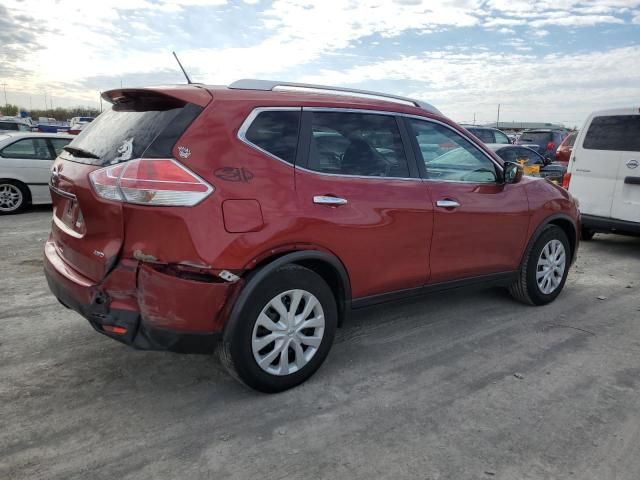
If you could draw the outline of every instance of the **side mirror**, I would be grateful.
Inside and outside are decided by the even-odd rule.
[[[524,171],[521,165],[513,162],[504,162],[504,184],[514,184],[520,182],[523,176]]]

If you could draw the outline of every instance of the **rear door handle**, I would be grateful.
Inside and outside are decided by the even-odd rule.
[[[316,204],[334,206],[338,206],[347,204],[348,202],[346,199],[338,197],[326,195],[313,196],[313,202]]]
[[[435,203],[438,207],[447,208],[455,208],[460,207],[460,203],[454,200],[446,199],[442,199],[444,200],[439,200]]]

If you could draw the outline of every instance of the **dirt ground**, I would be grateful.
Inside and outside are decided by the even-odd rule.
[[[135,351],[94,332],[82,317],[62,307],[48,291],[42,272],[41,249],[49,228],[50,209],[40,209],[0,220],[0,479],[269,479],[296,478],[359,479],[630,479],[640,479],[640,239],[598,234],[593,242],[584,242],[561,297],[551,305],[536,308],[517,304],[501,290],[453,292],[359,312],[338,334],[337,341],[323,368],[305,384],[286,393],[268,396],[247,389],[229,377],[214,357]]]

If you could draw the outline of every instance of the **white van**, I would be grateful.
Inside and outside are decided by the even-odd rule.
[[[640,108],[625,108],[594,112],[587,119],[576,139],[570,159],[564,182],[570,193],[579,200],[582,217],[583,239],[589,240],[595,232],[608,232],[626,234],[640,234]]]

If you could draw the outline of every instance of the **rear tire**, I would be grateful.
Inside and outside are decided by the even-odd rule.
[[[252,388],[265,393],[276,393],[298,385],[311,377],[324,361],[332,345],[337,325],[337,306],[333,293],[321,276],[302,266],[290,264],[276,269],[253,288],[251,295],[240,307],[238,314],[232,316],[223,336],[222,344],[218,350],[221,360],[232,376]]]
[[[553,225],[548,225],[542,231],[539,236],[528,249],[523,260],[517,279],[509,288],[511,295],[517,300],[532,305],[542,305],[552,302],[561,292],[565,284],[570,265],[572,254],[567,236],[560,227]]]
[[[20,213],[27,207],[30,201],[30,193],[28,187],[21,182],[10,180],[2,180],[0,183],[0,215],[4,214],[6,215]]]

